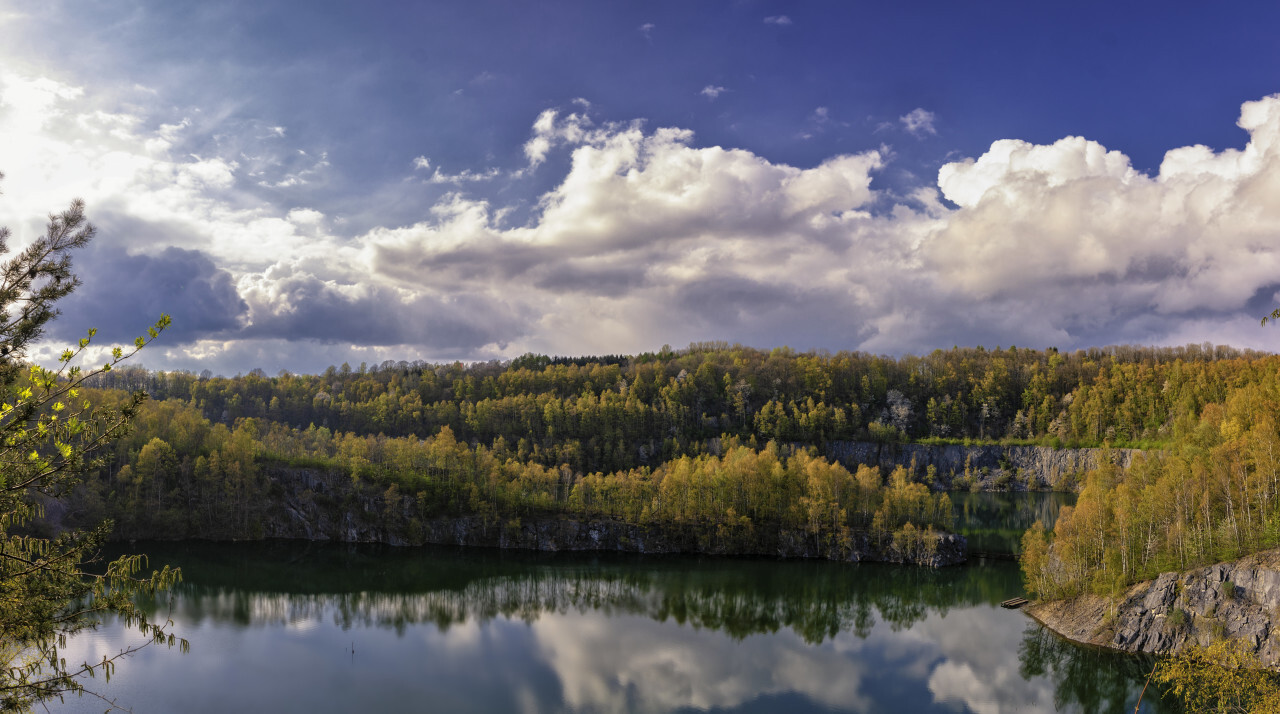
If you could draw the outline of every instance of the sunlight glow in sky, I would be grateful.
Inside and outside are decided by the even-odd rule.
[[[368,4],[329,0],[206,3],[133,0],[105,3],[16,0],[0,9],[0,224],[13,228],[12,249],[41,233],[47,214],[82,196],[100,235],[76,260],[84,282],[49,335],[62,345],[96,325],[103,341],[130,341],[164,311],[175,325],[141,360],[152,368],[313,372],[344,361],[503,359],[530,351],[554,354],[631,353],[707,340],[810,349],[919,353],[959,345],[1048,347],[1209,342],[1276,350],[1280,332],[1257,324],[1277,303],[1280,281],[1280,49],[1272,36],[1280,9],[1266,4],[1074,3],[624,2],[457,0]]]

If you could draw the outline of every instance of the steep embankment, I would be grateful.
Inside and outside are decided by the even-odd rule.
[[[1164,573],[1155,580],[1136,584],[1116,599],[1087,595],[1070,600],[1041,603],[1026,609],[1029,614],[1048,628],[1073,641],[1126,651],[1159,654],[1175,653],[1188,643],[1206,645],[1222,635],[1244,642],[1267,666],[1280,666],[1280,632],[1273,621],[1280,609],[1280,548],[1255,554],[1233,562],[1213,565],[1182,573]]]
[[[384,492],[354,483],[344,476],[311,469],[273,467],[266,470],[273,497],[267,509],[262,537],[357,542],[381,542],[395,545],[446,544],[555,551],[610,551],[658,554],[691,553],[905,563],[937,567],[961,563],[966,560],[966,541],[962,535],[941,534],[932,542],[922,541],[912,547],[899,547],[889,540],[878,543],[865,534],[853,534],[851,542],[841,545],[819,541],[802,531],[763,526],[728,532],[693,526],[634,524],[611,520],[564,517],[554,514],[508,519],[478,516],[424,517],[414,512],[413,499],[405,497],[398,503],[387,503]]]
[[[1099,448],[1059,449],[1043,446],[997,445],[974,445],[884,444],[872,442],[830,442],[826,448],[827,456],[849,467],[864,464],[878,466],[888,472],[899,466],[924,470],[931,466],[935,468],[938,488],[950,488],[968,472],[981,490],[1023,489],[1034,490],[1067,490],[1078,476],[1099,466],[1105,451]],[[1110,449],[1112,463],[1126,468],[1139,451],[1131,449]]]

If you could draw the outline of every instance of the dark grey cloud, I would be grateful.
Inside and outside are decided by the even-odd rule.
[[[754,320],[767,313],[793,308],[802,298],[797,289],[790,285],[771,285],[738,275],[721,275],[701,279],[683,286],[676,291],[676,303],[680,310],[699,315],[712,323],[736,326],[744,322]]]
[[[202,338],[230,333],[239,329],[247,315],[248,306],[238,293],[230,273],[216,266],[210,258],[199,251],[170,247],[148,254],[132,254],[106,240],[99,239],[73,258],[75,270],[84,283],[58,306],[62,312],[49,331],[50,338],[71,341],[83,337],[90,327],[98,329],[96,340],[99,344],[129,342],[146,331],[163,313],[172,316],[172,326],[162,338],[167,345],[185,344]]]
[[[272,280],[269,294],[259,293],[253,298],[252,321],[239,335],[245,338],[276,338],[376,346],[395,345],[417,345],[440,350],[476,350],[494,343],[503,344],[526,334],[529,317],[516,307],[480,295],[466,294],[454,296],[447,300],[425,295],[406,298],[391,288],[364,285],[348,293],[311,275],[296,274]]]
[[[461,285],[473,281],[510,280],[549,260],[554,260],[561,251],[506,242],[495,242],[479,247],[470,246],[437,252],[426,252],[400,246],[374,246],[374,266],[377,271],[406,281],[439,286],[442,282]]]
[[[645,285],[647,265],[638,261],[630,261],[630,266],[589,267],[570,263],[562,263],[548,266],[534,283],[536,287],[556,294],[576,292],[597,295],[619,296]]]
[[[849,293],[824,286],[801,287],[789,284],[775,285],[734,274],[721,274],[686,284],[675,291],[672,313],[682,316],[699,333],[697,339],[720,339],[763,347],[787,345],[800,349],[825,348],[854,348],[875,334],[876,328],[868,319],[869,315]]]

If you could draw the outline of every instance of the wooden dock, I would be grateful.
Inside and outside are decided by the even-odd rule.
[[[1029,603],[1029,599],[1022,597],[1016,597],[1001,602],[1000,606],[1007,609],[1017,609]]]

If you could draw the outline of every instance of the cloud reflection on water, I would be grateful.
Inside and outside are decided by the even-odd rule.
[[[1044,635],[1024,614],[996,608],[993,597],[1017,581],[1014,563],[931,571],[901,568],[749,561],[522,559],[510,556],[448,556],[416,551],[400,566],[391,554],[365,560],[399,579],[382,583],[357,567],[335,567],[331,553],[282,579],[266,548],[237,565],[242,581],[193,565],[172,610],[178,633],[194,643],[185,657],[153,648],[123,665],[108,691],[138,712],[166,711],[194,697],[216,710],[279,708],[342,711],[373,706],[402,710],[427,704],[452,711],[590,712],[711,710],[726,711],[971,711],[976,713],[1131,710],[1144,673]],[[77,661],[116,651],[124,640],[117,626],[73,640],[66,656]],[[95,701],[79,700],[69,711],[100,709]],[[306,583],[292,591],[279,589],[281,582]],[[246,562],[263,572],[245,577]],[[350,583],[326,574],[343,571]]]
[[[834,651],[830,646],[809,646],[790,631],[735,640],[722,633],[631,616],[613,617],[590,612],[583,615],[550,615],[533,624],[537,653],[558,676],[563,689],[565,706],[574,711],[669,711],[690,707],[701,709],[738,707],[766,695],[797,693],[826,706],[840,710],[871,711],[871,701],[859,690],[866,673],[863,663]]]

